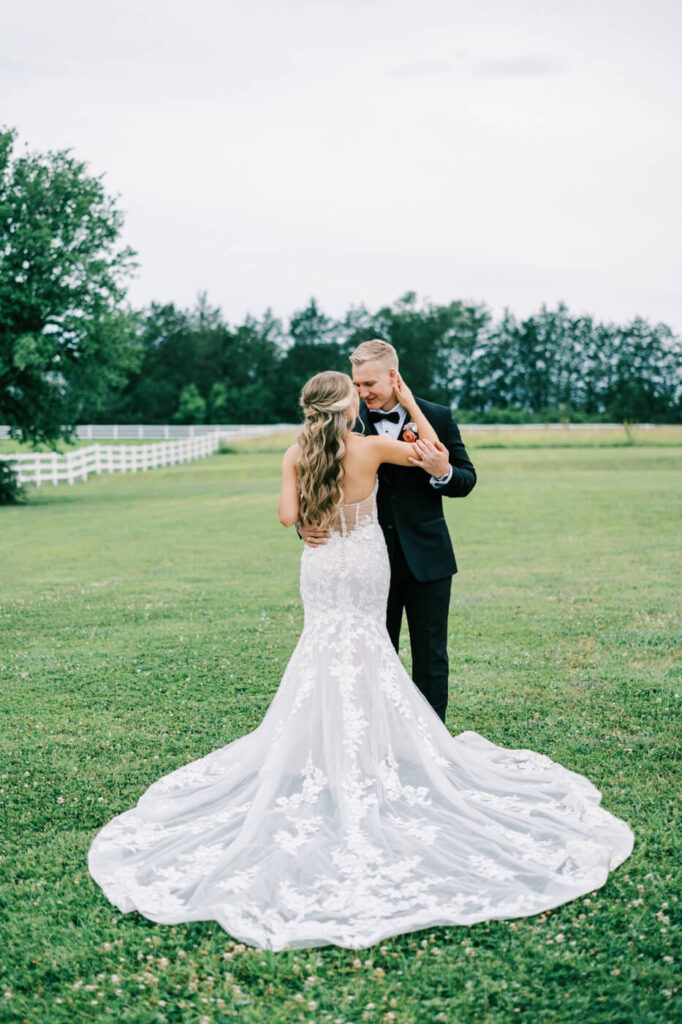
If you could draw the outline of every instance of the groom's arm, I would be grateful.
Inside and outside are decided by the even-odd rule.
[[[440,488],[443,494],[449,497],[465,496],[470,493],[477,481],[476,471],[463,444],[458,426],[450,415],[447,426],[447,439],[445,443],[450,455],[449,460],[453,470],[452,476],[449,482]]]
[[[440,456],[425,460],[424,470],[431,475],[430,485],[446,496],[451,497],[465,496],[470,493],[477,481],[476,471],[463,444],[458,426],[448,413],[438,425],[438,434],[443,446]],[[446,476],[446,481],[440,485],[434,477]],[[445,465],[447,459],[449,466]],[[450,473],[449,479],[446,473]]]

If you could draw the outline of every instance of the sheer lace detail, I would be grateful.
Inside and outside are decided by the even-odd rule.
[[[88,856],[89,871],[109,900],[123,912],[138,911],[151,920],[167,924],[213,919],[234,937],[258,947],[276,949],[333,944],[350,948],[365,948],[389,936],[422,928],[536,914],[598,888],[633,849],[634,835],[627,824],[601,807],[601,793],[587,778],[532,750],[503,748],[468,730],[452,737],[410,679],[391,645],[384,623],[390,575],[385,542],[376,516],[376,487],[371,496],[341,508],[327,545],[301,550],[301,582],[304,628],[264,720],[253,732],[153,782],[135,804],[106,823],[93,839]]]
[[[352,503],[342,503],[332,524],[331,529],[333,533],[345,536],[368,524],[377,523],[376,494],[378,486],[378,481],[369,495],[359,501]]]

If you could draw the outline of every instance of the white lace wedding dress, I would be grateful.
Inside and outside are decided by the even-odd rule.
[[[317,548],[303,547],[300,567],[305,626],[273,700],[259,728],[154,782],[133,807],[110,820],[95,837],[88,854],[88,870],[109,900],[123,912],[138,911],[152,921],[168,924],[214,919],[236,940],[271,950],[328,944],[359,949],[400,933],[440,925],[455,925],[538,914],[603,886],[610,872],[630,855],[635,837],[627,824],[600,807],[601,793],[588,779],[531,750],[501,748],[471,730],[452,736],[406,673],[384,627],[390,569],[383,534],[376,519],[376,489],[369,499],[343,507],[328,544]]]

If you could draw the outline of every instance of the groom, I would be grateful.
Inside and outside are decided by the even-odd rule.
[[[446,407],[417,399],[418,404],[438,434],[439,443],[420,442],[421,472],[384,463],[378,473],[378,516],[386,541],[391,568],[387,613],[387,629],[397,652],[404,609],[406,614],[411,644],[413,680],[444,722],[448,697],[447,628],[452,576],[457,568],[449,533],[443,516],[442,497],[465,497],[476,484],[476,473],[462,442],[459,430]],[[414,440],[406,411],[396,400],[392,386],[398,378],[398,357],[394,346],[374,338],[358,346],[350,356],[353,380],[363,403],[356,431],[373,434],[381,433],[408,441]],[[299,530],[305,542],[313,546],[326,542],[329,533],[304,526]]]

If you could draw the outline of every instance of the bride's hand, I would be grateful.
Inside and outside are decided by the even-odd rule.
[[[400,404],[410,412],[414,406],[414,397],[410,389],[404,381],[399,372],[393,384],[393,392],[396,399]]]

